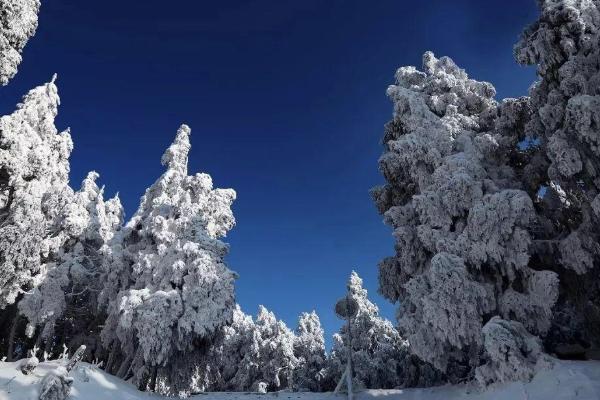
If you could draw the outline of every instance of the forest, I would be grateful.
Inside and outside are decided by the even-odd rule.
[[[348,275],[346,300],[357,306],[328,347],[318,314],[310,309],[298,316],[297,326],[290,327],[262,305],[253,317],[236,302],[235,283],[244,279],[228,267],[226,235],[237,224],[232,211],[236,190],[216,188],[209,174],[188,171],[188,158],[194,143],[190,127],[182,123],[160,161],[164,171],[145,192],[134,215],[126,219],[119,196],[107,198],[94,170],[76,187],[69,182],[70,157],[74,144],[69,130],[57,129],[60,77],[26,92],[11,114],[0,117],[0,356],[26,376],[48,361],[68,359],[83,344],[82,361],[135,386],[140,391],[184,397],[205,392],[336,392],[351,358],[350,378],[356,390],[421,388],[470,384],[482,391],[513,382],[527,382],[565,360],[600,360],[600,89],[600,0],[539,0],[539,18],[524,29],[513,51],[518,64],[535,66],[538,77],[525,97],[497,100],[493,84],[474,80],[450,58],[425,51],[421,66],[400,67],[387,91],[393,114],[383,129],[382,154],[375,164],[386,183],[369,189],[375,208],[393,232],[394,246],[379,264],[379,292],[398,308],[395,321],[383,318],[356,271]],[[23,62],[21,53],[38,29],[39,0],[0,0],[0,83],[8,86]],[[61,389],[47,399],[67,398],[73,380],[63,371],[56,379]]]

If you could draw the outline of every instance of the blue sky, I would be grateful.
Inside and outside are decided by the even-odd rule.
[[[233,187],[239,195],[233,209],[239,224],[226,239],[232,245],[228,265],[240,274],[236,297],[246,312],[255,314],[258,304],[263,304],[294,328],[299,313],[316,309],[329,336],[340,326],[333,312],[333,304],[344,293],[345,281],[353,268],[362,276],[371,295],[386,316],[393,319],[394,307],[377,294],[377,262],[394,251],[391,230],[383,225],[367,193],[372,186],[383,183],[377,167],[384,122],[390,119],[392,108],[384,93],[398,66],[418,65],[425,50],[433,50],[438,56],[449,55],[475,79],[490,81],[496,86],[499,98],[525,95],[535,76],[533,69],[519,66],[513,61],[512,46],[524,26],[536,18],[535,0],[324,1],[320,0],[278,1],[116,0],[93,1],[53,0],[43,1],[38,32],[26,47],[19,75],[0,94],[0,112],[6,115],[29,89],[49,80],[56,71],[62,103],[57,123],[60,130],[70,126],[75,146],[71,160],[71,182],[76,189],[89,169],[98,171],[109,195],[119,192],[128,216],[133,214],[144,191],[162,172],[160,157],[182,122],[193,127],[189,172],[209,172],[218,187]]]

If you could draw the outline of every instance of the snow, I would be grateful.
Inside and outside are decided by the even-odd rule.
[[[600,398],[600,361],[562,361],[556,360],[554,368],[542,371],[529,383],[519,382],[495,386],[484,391],[465,385],[453,385],[424,389],[386,390],[368,390],[357,393],[355,399],[408,400],[518,400],[522,399],[535,400],[569,400],[575,398],[582,400],[596,400]],[[72,374],[74,381],[70,399],[99,400],[103,399],[128,400],[158,399],[164,397],[153,394],[138,391],[134,386],[115,377],[87,363],[81,363]],[[40,380],[49,372],[59,368],[64,360],[42,362],[32,375],[23,375],[17,368],[18,362],[0,362],[0,400],[29,400],[38,399]],[[191,397],[196,399],[211,400],[249,400],[270,398],[312,400],[345,399],[345,394],[321,393],[304,393],[283,391],[265,394],[243,392],[237,393],[226,392],[201,394]]]

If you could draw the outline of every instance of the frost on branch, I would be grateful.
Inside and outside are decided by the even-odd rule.
[[[484,196],[479,203],[470,210],[466,228],[459,237],[459,245],[466,249],[464,256],[471,264],[479,268],[485,265],[494,265],[499,269],[502,275],[508,277],[511,281],[517,278],[516,271],[525,269],[528,264],[529,258],[528,250],[530,243],[530,236],[526,229],[534,218],[534,212],[532,202],[525,192],[518,190],[504,190],[499,192]]]
[[[40,6],[40,0],[0,0],[0,84],[5,85],[12,79],[17,72],[18,67],[22,60],[21,53],[27,42],[35,33],[38,23],[38,14]]]
[[[189,139],[190,129],[184,124],[179,130],[173,143],[164,154],[162,162],[168,169],[146,192],[135,215],[112,240],[104,265],[106,285],[100,298],[107,306],[109,316],[102,334],[103,343],[113,351],[107,369],[126,377],[129,371],[134,371],[134,378],[139,387],[155,390],[158,367],[166,365],[176,358],[181,361],[204,341],[209,341],[224,324],[231,322],[235,303],[233,285],[236,275],[226,267],[224,260],[229,247],[220,240],[235,224],[230,207],[236,195],[232,189],[213,189],[211,177],[206,174],[187,175],[187,158],[190,147]],[[172,388],[177,394],[181,388]]]
[[[559,249],[562,264],[576,273],[582,275],[594,268],[594,262],[595,258],[600,252],[600,244],[593,239],[595,238],[588,236],[584,236],[584,232],[574,231],[560,242]]]
[[[0,118],[0,253],[2,261],[0,265],[0,309],[14,302],[21,291],[30,289],[42,282],[47,272],[53,266],[45,264],[58,250],[68,235],[73,233],[64,223],[64,213],[73,191],[68,187],[69,158],[73,145],[68,131],[58,133],[53,123],[58,111],[59,99],[56,86],[51,82],[33,89],[25,96],[15,112]]]
[[[550,271],[533,271],[526,281],[526,288],[523,293],[517,291],[511,288],[505,291],[499,301],[499,308],[501,315],[508,319],[510,317],[519,321],[524,321],[523,324],[530,332],[538,334],[544,334],[550,329],[552,318],[552,308],[558,299],[559,293],[559,279],[557,273]]]

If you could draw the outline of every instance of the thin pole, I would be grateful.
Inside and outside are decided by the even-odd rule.
[[[348,394],[348,399],[353,400],[352,376],[352,346],[351,342],[352,338],[351,331],[351,318],[349,315],[347,319],[348,327],[348,356],[347,369],[346,378]]]

